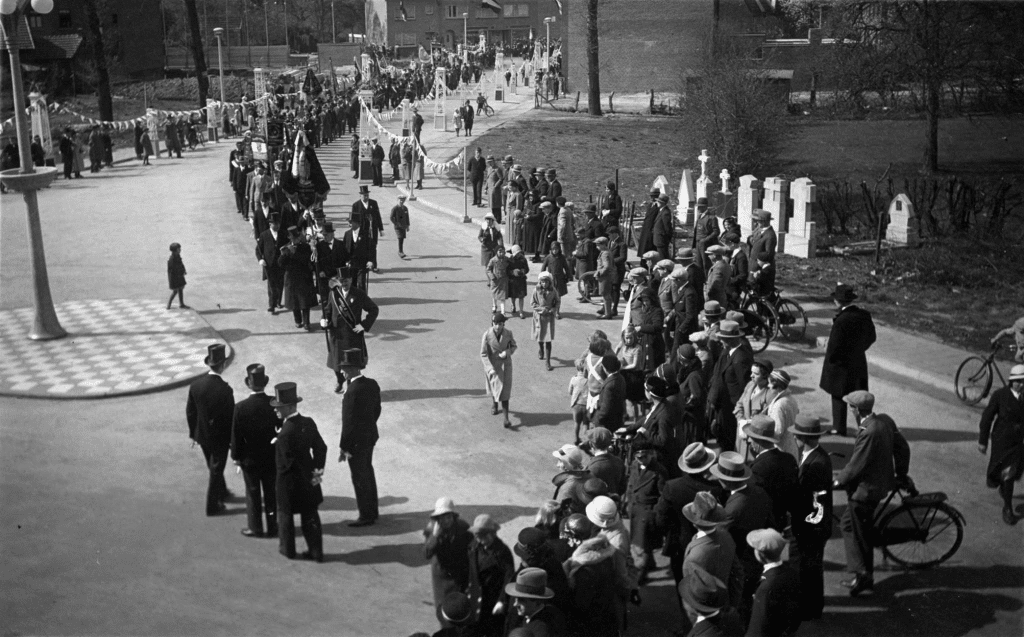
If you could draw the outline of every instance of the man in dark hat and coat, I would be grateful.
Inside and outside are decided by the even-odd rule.
[[[232,460],[241,469],[246,488],[246,505],[248,526],[240,532],[247,537],[264,537],[263,513],[266,518],[266,537],[277,537],[276,459],[274,441],[279,420],[264,390],[269,381],[262,364],[247,365],[245,383],[251,392],[249,396],[235,405],[232,428],[231,453]]]
[[[990,439],[992,443],[992,453],[986,474],[988,487],[998,489],[1004,503],[1002,514],[1004,522],[1014,526],[1019,519],[1013,509],[1014,484],[1024,473],[1024,365],[1015,365],[1010,370],[1009,385],[996,390],[992,395],[981,419],[978,448],[981,454],[987,453]]]
[[[819,447],[819,438],[831,432],[822,427],[819,419],[797,414],[792,432],[800,455],[799,474],[799,485],[795,498],[792,527],[799,554],[799,567],[801,586],[801,612],[803,620],[816,620],[821,618],[824,602],[823,562],[825,546],[832,533],[833,519],[833,507],[832,464],[829,454]]]
[[[710,260],[706,252],[708,248],[718,243],[720,230],[717,218],[708,211],[708,199],[700,196],[697,200],[695,207],[696,217],[694,224],[694,229],[692,247],[695,252],[695,257],[700,263],[706,273],[710,265]]]
[[[637,256],[641,255],[649,251],[654,249],[653,233],[655,224],[661,211],[661,207],[659,203],[660,189],[653,187],[650,191],[650,202],[644,204],[645,210],[645,214],[640,235],[637,242]]]
[[[289,243],[281,248],[278,262],[284,273],[284,283],[283,290],[284,306],[291,311],[297,328],[308,330],[310,309],[318,303],[313,278],[312,249],[297,226],[288,227]]]
[[[752,220],[754,224],[754,228],[747,240],[749,247],[749,262],[752,267],[756,266],[758,258],[764,256],[766,262],[774,264],[778,241],[776,233],[770,223],[772,219],[771,213],[762,209],[755,209],[752,214]]]
[[[315,246],[316,252],[316,263],[318,290],[322,310],[326,311],[329,294],[329,281],[337,272],[339,268],[346,267],[348,258],[343,241],[337,238],[333,221],[324,221],[321,228],[322,241],[318,241]]]
[[[276,441],[277,490],[279,533],[279,552],[290,559],[296,559],[294,514],[300,514],[302,532],[308,548],[300,557],[318,562],[323,562],[322,527],[317,507],[324,501],[320,484],[326,463],[327,447],[321,436],[313,419],[298,413],[297,404],[303,400],[297,394],[296,383],[287,382],[275,385],[275,397],[270,403],[282,421]]]
[[[226,345],[219,343],[210,345],[204,362],[209,368],[209,373],[192,382],[190,386],[187,399],[186,414],[192,446],[199,445],[203,453],[209,472],[209,478],[206,501],[206,515],[211,516],[225,511],[224,500],[231,495],[224,479],[224,471],[231,443],[232,423],[235,405],[232,388],[220,377],[227,363]]]
[[[658,199],[660,211],[655,221],[652,231],[652,237],[654,245],[654,249],[658,251],[661,259],[670,259],[674,256],[672,246],[674,241],[675,221],[673,213],[669,205],[669,196],[665,193],[661,193]]]
[[[383,187],[383,162],[385,158],[385,153],[377,138],[373,138],[372,141],[373,146],[371,152],[372,185],[376,187]]]
[[[335,392],[340,393],[345,380],[342,367],[343,359],[349,365],[354,365],[361,369],[368,363],[368,353],[365,341],[365,332],[371,329],[379,313],[379,307],[361,290],[353,285],[353,274],[349,268],[339,268],[329,283],[330,290],[320,326],[328,331],[328,358],[327,365],[335,372],[337,383]],[[358,350],[360,354],[358,362],[351,357],[346,358],[342,356],[343,351],[352,349]]]
[[[371,235],[371,251],[368,266],[373,272],[378,272],[377,255],[377,247],[379,236],[383,235],[383,224],[379,206],[376,200],[370,198],[368,185],[360,185],[360,199],[353,204],[350,220],[359,219],[363,229]]]
[[[750,467],[756,483],[764,489],[771,498],[775,530],[783,531],[788,525],[787,521],[794,508],[795,498],[799,490],[799,470],[797,461],[793,456],[779,448],[780,440],[774,419],[764,414],[756,414],[742,429],[748,445],[755,455]]]
[[[831,395],[833,421],[836,435],[845,436],[847,429],[847,406],[842,398],[853,391],[868,390],[868,372],[866,352],[876,340],[876,331],[869,312],[853,304],[858,297],[851,286],[839,283],[831,296],[838,310],[833,322],[823,362],[819,386]]]
[[[372,235],[368,221],[354,216],[350,218],[350,228],[345,234],[342,241],[347,261],[355,287],[365,292],[368,290],[368,270],[375,265],[373,261],[374,251]]]
[[[754,530],[747,534],[746,543],[754,552],[757,560],[763,567],[764,575],[754,592],[751,615],[747,635],[772,636],[794,635],[802,622],[799,573],[791,565],[783,562],[783,552],[786,546],[786,541],[780,532],[771,528]]]
[[[281,231],[280,214],[273,211],[268,218],[269,228],[261,233],[256,243],[255,254],[258,261],[262,268],[263,278],[267,283],[268,301],[267,311],[276,314],[277,308],[281,307],[284,282],[284,268],[279,264],[280,250],[289,242],[286,233]]]
[[[377,424],[381,411],[381,398],[380,387],[376,381],[361,374],[365,363],[364,350],[351,348],[340,351],[338,366],[348,382],[342,405],[342,427],[339,462],[348,461],[359,514],[358,519],[349,523],[350,528],[373,525],[379,516],[377,487],[372,460],[374,447],[379,437]]]

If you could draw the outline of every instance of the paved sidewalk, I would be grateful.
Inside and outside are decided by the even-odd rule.
[[[182,385],[207,372],[203,359],[208,345],[225,342],[201,316],[191,309],[167,309],[161,301],[114,300],[75,300],[56,306],[57,314],[68,336],[60,340],[34,341],[26,337],[33,320],[33,308],[0,310],[0,395],[8,396],[67,399],[113,397],[158,391]]]

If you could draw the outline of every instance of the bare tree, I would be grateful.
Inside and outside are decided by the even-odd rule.
[[[598,0],[587,0],[587,54],[588,76],[588,111],[590,115],[601,116],[602,112],[600,100],[599,40],[598,19]]]
[[[83,5],[85,10],[90,43],[92,47],[93,61],[95,68],[96,85],[99,115],[101,120],[108,121],[113,120],[113,111],[107,58],[99,12],[96,0],[84,0]]]
[[[195,0],[184,0],[186,9],[190,35],[190,41],[198,83],[198,100],[200,108],[205,108],[209,87],[209,80],[203,47],[203,41],[198,12]]]

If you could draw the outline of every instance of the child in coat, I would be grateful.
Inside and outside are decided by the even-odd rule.
[[[172,302],[176,295],[179,299],[179,307],[183,309],[191,309],[184,304],[183,295],[183,289],[186,284],[185,276],[186,270],[180,255],[181,247],[179,243],[171,243],[170,248],[171,256],[169,257],[167,265],[168,273],[169,286],[172,292],[168,301],[167,308],[170,311]]]

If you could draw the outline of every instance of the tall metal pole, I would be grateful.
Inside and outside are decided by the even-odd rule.
[[[468,12],[463,13],[464,25],[463,56],[463,60],[464,64],[468,64]]]
[[[332,43],[337,43],[336,27],[335,8],[335,1],[333,0],[331,2],[332,27]]]
[[[270,55],[269,32],[269,27],[268,10],[267,3],[264,2],[265,35],[266,58],[265,63],[266,67],[270,65]]]
[[[463,223],[471,223],[472,221],[469,215],[468,210],[469,205],[468,202],[467,177],[468,170],[467,169],[467,163],[466,159],[468,156],[468,144],[464,145],[463,158],[463,179],[464,201],[464,214]]]
[[[7,182],[14,189],[22,191],[26,203],[33,285],[34,320],[28,337],[33,340],[52,340],[66,337],[67,333],[60,324],[55,311],[48,279],[37,195],[37,188],[48,186],[56,174],[56,168],[43,168],[35,179],[28,176],[36,173],[31,155],[29,126],[25,110],[25,100],[18,37],[22,11],[18,10],[10,16],[4,16],[7,47],[11,64],[12,82],[12,95],[20,161],[17,180]]]
[[[288,21],[287,0],[283,0],[284,16],[285,37],[286,51],[287,54],[290,54],[290,47],[288,33]]]
[[[224,68],[221,36],[215,28],[215,35],[217,42],[218,53],[219,75],[221,106],[222,119],[225,112],[226,106],[226,102],[224,84]]]

